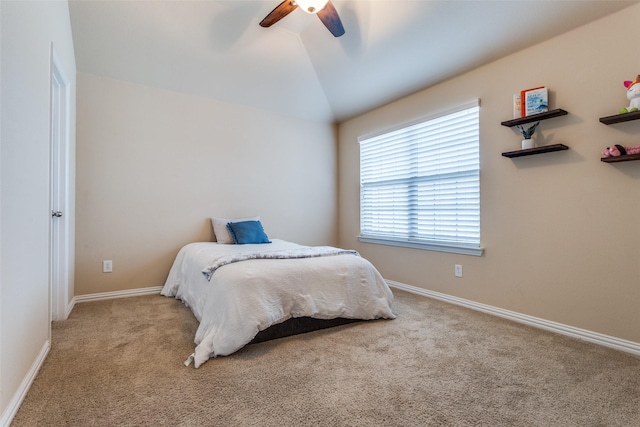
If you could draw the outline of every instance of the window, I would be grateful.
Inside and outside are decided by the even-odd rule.
[[[476,255],[482,255],[480,243],[479,139],[479,100],[459,107],[382,133],[359,138],[361,187],[360,191],[360,241]]]

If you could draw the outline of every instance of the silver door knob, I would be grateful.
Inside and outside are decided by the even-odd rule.
[[[60,211],[52,211],[52,217],[58,217],[58,218],[63,216],[63,213]]]

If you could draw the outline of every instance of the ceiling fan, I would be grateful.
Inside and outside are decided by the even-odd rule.
[[[263,27],[269,27],[277,22],[299,7],[306,12],[310,14],[316,14],[330,32],[336,37],[342,36],[345,32],[342,23],[336,10],[330,0],[284,0],[259,23]]]

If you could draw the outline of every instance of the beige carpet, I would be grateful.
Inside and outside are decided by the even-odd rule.
[[[12,425],[17,426],[127,426],[150,425],[185,426],[640,426],[640,358],[400,291],[395,291],[397,320],[365,322],[249,346],[231,356],[212,359],[198,369],[181,364],[193,350],[192,342],[197,324],[190,311],[178,301],[160,296],[150,296],[77,304],[68,321],[54,323],[52,349]]]

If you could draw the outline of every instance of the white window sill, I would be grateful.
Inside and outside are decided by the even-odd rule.
[[[418,249],[435,251],[459,254],[477,256],[482,256],[484,252],[483,248],[478,247],[461,245],[423,242],[415,241],[388,239],[377,237],[358,236],[359,242],[385,245]]]

